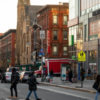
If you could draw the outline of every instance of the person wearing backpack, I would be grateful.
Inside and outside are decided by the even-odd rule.
[[[27,83],[29,86],[29,91],[30,89],[28,96],[27,94],[26,100],[31,100],[29,98],[33,90],[36,100],[42,100],[39,98],[38,97],[36,92],[37,88],[37,84],[39,84],[36,79],[35,74],[34,76],[34,72],[32,72],[29,76],[29,78],[27,82]]]
[[[98,96],[100,93],[100,75],[97,75],[95,83],[96,82],[98,85],[97,94],[96,92],[95,100],[97,100]]]
[[[18,73],[17,73],[15,68],[12,69],[11,81],[11,85],[10,90],[11,90],[11,94],[10,98],[13,98],[13,89],[14,89],[15,93],[15,97],[14,98],[16,98],[18,97],[17,92],[17,85],[19,80],[19,76]]]

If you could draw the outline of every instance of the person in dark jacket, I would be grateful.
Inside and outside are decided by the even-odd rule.
[[[99,91],[97,91],[95,98],[95,100],[97,100],[98,96],[100,93],[100,75],[97,75],[95,83],[96,82],[99,86]]]
[[[84,81],[85,69],[84,71],[83,67],[81,67],[81,72],[80,73],[81,77],[81,81]]]
[[[88,77],[91,77],[91,69],[89,67],[88,72]]]
[[[53,69],[51,69],[50,72],[50,77],[53,81],[53,76],[54,72],[53,74]]]
[[[72,82],[72,71],[73,70],[69,69],[68,74],[69,82]]]
[[[36,92],[37,88],[37,84],[39,84],[37,81],[35,75],[34,77],[34,72],[32,72],[29,76],[28,85],[29,83],[29,89],[30,91],[28,95],[27,96],[26,100],[29,100],[29,98],[33,90],[36,100],[42,100],[39,98],[38,97]]]
[[[12,69],[11,81],[11,85],[10,90],[11,90],[11,94],[10,98],[14,97],[13,96],[13,88],[15,92],[15,97],[13,98],[17,98],[18,94],[17,96],[17,85],[19,80],[19,76],[18,73],[17,73],[15,68]]]

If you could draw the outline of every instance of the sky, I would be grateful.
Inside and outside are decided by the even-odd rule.
[[[0,33],[4,33],[10,29],[16,29],[17,23],[17,6],[18,0],[0,0]],[[30,0],[32,6],[33,5],[40,5],[55,4],[59,4],[59,2],[69,2],[69,0]]]

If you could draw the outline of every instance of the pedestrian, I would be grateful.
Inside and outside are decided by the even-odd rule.
[[[91,70],[92,69],[88,68],[88,76],[90,79],[91,75]]]
[[[30,90],[28,95],[27,96],[26,100],[29,100],[29,98],[33,90],[36,100],[42,100],[39,98],[38,97],[36,92],[37,88],[37,84],[39,84],[37,81],[35,75],[34,77],[34,72],[32,72],[29,76],[28,82],[27,82],[29,85],[29,90]]]
[[[15,97],[14,98],[16,98],[18,97],[17,90],[17,85],[19,81],[19,77],[18,73],[17,73],[15,68],[12,69],[11,81],[11,85],[10,90],[11,90],[11,94],[10,98],[13,98],[13,89],[14,89],[15,93]]]
[[[84,71],[83,67],[81,67],[81,72],[80,73],[81,77],[81,81],[84,81],[85,69]]]
[[[76,84],[77,80],[77,74],[75,70],[74,75],[74,80],[73,80]]]
[[[68,74],[69,82],[72,82],[72,70],[70,68]]]
[[[99,85],[95,98],[95,100],[97,100],[98,96],[100,93],[100,75],[97,75],[96,80],[95,82]]]
[[[53,73],[54,75],[53,70],[52,68],[50,71],[50,77],[52,80],[53,82]]]

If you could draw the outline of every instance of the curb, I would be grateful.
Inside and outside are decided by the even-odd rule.
[[[96,91],[84,89],[76,88],[74,88],[66,86],[59,85],[47,83],[43,82],[38,82],[41,84],[51,86],[62,88],[67,89],[75,90],[79,91],[92,93],[96,93]]]

